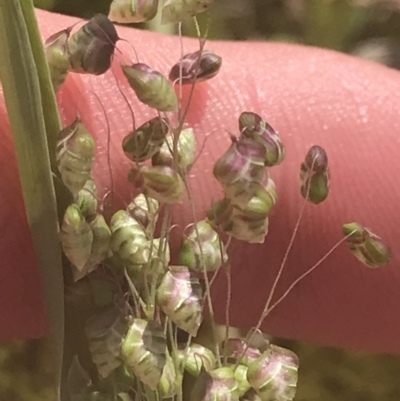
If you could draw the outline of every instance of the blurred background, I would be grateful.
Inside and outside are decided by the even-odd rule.
[[[334,49],[378,62],[400,70],[400,0],[215,0],[209,38],[218,39],[286,41]],[[298,354],[301,360],[299,383],[296,401],[391,401],[400,400],[400,357],[385,355],[370,355],[338,349],[291,341],[276,339],[277,343],[286,346]],[[52,392],[49,388],[51,376],[43,342],[39,340],[24,341],[16,340],[0,344],[0,401],[50,401]],[[34,0],[37,7],[66,14],[89,18],[98,12],[107,14],[111,0]],[[140,27],[175,34],[175,26],[161,26],[158,19]],[[184,25],[184,35],[194,35],[193,26]]]

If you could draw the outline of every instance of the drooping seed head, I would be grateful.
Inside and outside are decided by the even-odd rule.
[[[269,221],[267,215],[261,213],[258,217],[254,212],[256,210],[244,210],[237,206],[232,204],[230,200],[225,198],[225,199],[214,203],[207,211],[207,218],[212,226],[239,240],[245,241],[249,243],[263,243],[268,232]]]
[[[178,387],[177,375],[174,362],[169,353],[167,351],[166,361],[161,377],[158,387],[158,392],[160,399],[164,399],[168,398],[169,399],[175,396],[178,392]]]
[[[143,63],[137,63],[132,65],[121,65],[122,70],[130,86],[134,91],[139,100],[143,103],[159,111],[175,111],[178,107],[178,102],[176,94],[172,86],[162,74]]]
[[[122,145],[125,155],[131,160],[137,162],[142,162],[149,159],[159,151],[165,140],[169,129],[165,120],[159,117],[155,117],[142,125],[134,131],[128,134],[123,140]]]
[[[152,19],[156,16],[158,9],[158,0],[113,0],[110,6],[110,9],[108,17],[110,21],[124,24],[135,23],[139,23],[148,21]]]
[[[213,4],[213,0],[165,0],[164,5],[162,11],[162,23],[172,23],[181,22],[196,15],[205,11]]]
[[[62,248],[69,261],[73,264],[78,271],[82,271],[90,257],[93,241],[93,233],[90,226],[87,222],[76,204],[71,204],[66,210],[63,219],[60,231],[60,237]]]
[[[352,223],[344,224],[342,229],[344,236],[349,236],[347,239],[347,243],[354,256],[366,266],[372,268],[377,268],[387,264],[390,262],[392,253],[390,247],[377,235],[368,229],[363,227],[359,223]]]
[[[189,128],[182,130],[179,136],[177,147],[177,161],[180,168],[184,173],[188,172],[195,162],[196,144],[194,132],[192,128]],[[152,158],[152,166],[159,165],[172,167],[174,163],[173,151],[174,147],[173,146],[174,138],[172,135],[167,137],[166,141],[161,148]]]
[[[222,65],[222,58],[209,50],[202,50],[200,55],[200,50],[187,54],[171,68],[169,75],[170,81],[177,83],[182,82],[183,85],[192,84],[195,82],[199,82],[211,79],[217,75]],[[180,78],[180,74],[182,73],[181,81]]]
[[[70,67],[68,45],[68,39],[72,28],[67,28],[50,36],[45,42],[45,53],[50,72],[50,74],[53,86],[55,92],[57,92],[66,79]]]
[[[234,207],[229,199],[225,198],[219,201],[214,202],[206,212],[208,220],[213,227],[224,232],[229,232],[232,230],[233,224],[231,217]]]
[[[89,178],[86,182],[83,188],[79,191],[75,202],[79,207],[82,213],[86,219],[91,220],[96,215],[97,211],[98,204],[97,195],[97,188],[95,182],[93,178]]]
[[[240,397],[241,397],[246,394],[246,393],[251,387],[247,379],[247,375],[248,367],[244,365],[240,364],[234,369],[235,368],[235,364],[229,364],[226,366],[234,370],[234,376],[238,384],[238,392]]]
[[[77,73],[99,75],[103,74],[110,68],[116,43],[119,38],[115,28],[111,21],[104,14],[97,14],[91,19],[69,38],[68,42],[69,52],[70,70]]]
[[[128,330],[126,319],[124,314],[120,307],[114,305],[90,317],[86,323],[85,328],[85,332],[89,345],[89,349],[93,361],[101,377],[105,378],[118,367],[121,365],[121,355],[120,346],[121,342]]]
[[[167,241],[163,241],[162,244],[163,247],[160,251],[161,239],[157,238],[153,240],[151,250],[150,263],[146,265],[145,273],[148,277],[148,282],[151,282],[154,276],[160,277],[167,272],[168,267],[170,260],[170,249],[169,245]]]
[[[261,219],[265,219],[272,208],[276,204],[277,200],[277,196],[276,189],[275,185],[272,179],[269,177],[266,185],[259,184],[254,195],[247,204],[244,208],[239,208],[243,211],[243,215],[250,221],[254,220],[258,221]]]
[[[133,201],[128,205],[127,210],[132,217],[141,225],[146,234],[149,238],[155,226],[158,217],[159,205],[158,201],[150,197],[146,197],[144,194],[140,194],[135,197]]]
[[[179,253],[179,263],[190,268],[198,272],[210,271],[214,271],[221,267],[228,259],[228,257],[223,243],[221,242],[218,234],[207,221],[204,220],[199,222],[191,228],[188,234],[182,241]]]
[[[156,294],[157,303],[162,311],[180,328],[195,337],[202,321],[202,292],[199,280],[192,275],[187,267],[181,266],[170,266],[170,271],[165,274],[159,287]]]
[[[277,132],[265,121],[257,114],[252,112],[243,112],[239,118],[239,128],[242,136],[249,139],[262,143],[265,148],[265,166],[271,167],[279,164],[285,159],[285,148]]]
[[[265,148],[261,143],[242,137],[237,138],[232,138],[232,143],[228,150],[217,161],[214,166],[213,172],[215,177],[222,185],[225,191],[225,195],[236,205],[245,206],[254,195],[258,186],[262,181],[265,169],[264,162]]]
[[[297,356],[291,351],[277,346],[271,345],[269,350],[265,351],[256,361],[250,364],[247,373],[247,378],[250,384],[256,391],[262,400],[291,401],[295,396],[298,378],[298,371],[299,361]]]
[[[230,338],[222,343],[222,351],[228,358],[229,362],[236,363],[240,358],[240,364],[248,367],[252,363],[258,359],[262,355],[259,349],[251,345],[248,345],[244,339],[236,338]]]
[[[133,275],[137,275],[140,271],[142,265],[148,262],[150,254],[150,244],[142,227],[128,212],[124,210],[120,210],[113,215],[110,226],[112,234],[111,243],[111,248],[125,263],[127,270],[132,272]]]
[[[155,321],[136,318],[133,321],[126,336],[123,341],[121,347],[121,354],[126,363],[138,379],[150,387],[155,392],[160,382],[161,378],[166,362],[167,344],[165,335],[162,326]]]
[[[190,397],[191,401],[239,401],[239,386],[232,368],[228,367],[221,367],[209,372],[203,370],[197,378]]]
[[[145,166],[140,169],[143,177],[143,189],[146,194],[161,203],[172,204],[181,202],[184,191],[184,185],[181,176],[170,167],[162,166]]]
[[[301,195],[314,204],[318,204],[325,200],[329,194],[330,176],[327,154],[323,148],[319,146],[313,146],[307,153],[305,158],[301,165],[300,174]]]
[[[95,143],[94,139],[81,122],[78,117],[72,124],[60,131],[57,142],[57,162],[62,181],[67,188],[75,195],[80,191],[91,177],[91,172],[95,159]]]
[[[213,352],[209,349],[201,345],[192,342],[188,349],[186,349],[186,344],[182,344],[182,345],[178,350],[178,357],[181,362],[185,361],[184,369],[193,376],[197,377],[203,369],[208,372],[214,370],[216,367],[216,358]]]
[[[103,216],[99,213],[90,224],[91,229],[93,234],[93,240],[91,252],[90,256],[79,278],[81,278],[93,271],[105,260],[108,255],[110,250],[111,236],[111,231]],[[78,277],[74,277],[76,281]]]

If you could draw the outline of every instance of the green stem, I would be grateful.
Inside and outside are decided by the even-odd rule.
[[[33,6],[32,0],[0,0],[0,52],[4,60],[0,63],[0,73],[17,159],[25,207],[38,267],[41,275],[44,298],[49,324],[49,336],[53,361],[53,368],[58,401],[60,397],[60,383],[63,349],[64,325],[63,275],[60,243],[58,237],[58,223],[56,197],[50,164],[46,127],[56,129],[58,117],[54,96],[48,96],[46,89],[41,94],[41,86],[45,89],[48,72],[43,65],[43,52]],[[43,106],[47,108],[44,117]],[[37,59],[38,65],[34,64]]]

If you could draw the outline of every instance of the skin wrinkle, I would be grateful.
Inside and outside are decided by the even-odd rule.
[[[248,245],[235,241],[231,245],[233,269],[233,292],[231,319],[233,325],[248,327],[255,325],[292,233],[301,205],[298,180],[300,163],[309,147],[316,143],[326,148],[331,166],[331,193],[326,202],[318,206],[308,205],[295,243],[277,292],[277,297],[303,272],[327,252],[341,237],[341,224],[356,220],[371,228],[385,239],[393,249],[394,258],[390,266],[375,271],[364,267],[342,246],[316,271],[304,280],[270,316],[263,328],[268,333],[340,346],[376,351],[399,352],[400,323],[398,317],[400,301],[399,247],[397,242],[400,232],[397,221],[396,167],[400,148],[398,128],[400,97],[400,77],[398,72],[333,52],[283,44],[211,42],[206,46],[224,57],[224,63],[220,75],[212,81],[199,85],[197,95],[201,100],[199,108],[194,102],[189,115],[200,144],[204,135],[213,132],[204,152],[193,169],[191,186],[195,192],[198,216],[203,219],[205,208],[220,197],[221,188],[211,174],[212,164],[227,148],[230,139],[224,130],[237,134],[237,116],[244,109],[258,111],[278,130],[287,149],[287,157],[283,165],[270,170],[278,191],[278,204],[271,214],[270,231],[264,245]],[[112,75],[108,72],[104,77],[79,76],[72,73],[59,96],[64,122],[75,117],[77,106],[81,110],[89,129],[97,134],[101,167],[96,168],[96,176],[105,186],[109,185],[108,168],[105,163],[106,135],[104,119],[99,113],[98,101],[91,95],[82,95],[87,89],[98,93],[107,110],[107,117],[111,125],[113,168],[118,194],[127,198],[131,191],[125,181],[128,162],[120,148],[120,141],[131,127],[131,117],[125,102],[116,90]],[[118,33],[133,42],[141,60],[167,74],[170,65],[179,59],[180,51],[176,39],[122,28]],[[44,38],[77,20],[37,11]],[[219,318],[223,320],[225,304],[225,278],[222,272],[214,287],[214,304]],[[137,102],[134,94],[120,79],[121,84],[132,102],[138,125],[153,116],[152,111]],[[173,217],[182,229],[191,221],[189,207],[180,207]],[[197,42],[185,39],[185,53],[197,49]],[[20,328],[20,333],[33,326],[32,319]],[[133,60],[133,53],[125,43],[120,45]],[[27,236],[21,232],[21,241],[29,248]],[[16,255],[18,261],[28,261],[21,255]],[[21,220],[22,212],[17,208]]]

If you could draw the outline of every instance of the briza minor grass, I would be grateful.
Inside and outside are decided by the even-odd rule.
[[[272,303],[275,290],[297,232],[297,225],[259,321],[245,338],[229,338],[230,276],[229,244],[232,238],[250,243],[263,243],[269,228],[269,213],[278,200],[276,186],[271,176],[272,167],[285,162],[285,148],[279,135],[261,116],[251,111],[243,111],[238,117],[238,135],[231,134],[231,145],[215,164],[212,172],[223,188],[224,198],[212,204],[203,220],[196,221],[196,205],[188,183],[188,174],[196,160],[197,146],[196,131],[185,122],[189,105],[182,107],[182,85],[189,85],[191,99],[197,82],[214,78],[223,66],[223,58],[205,48],[207,29],[203,35],[196,19],[197,14],[211,9],[212,1],[168,0],[161,9],[164,22],[178,22],[192,18],[199,36],[199,50],[186,55],[182,45],[182,58],[172,65],[168,78],[145,63],[119,63],[123,74],[137,99],[155,111],[155,117],[126,133],[121,145],[126,156],[132,163],[127,179],[139,193],[124,210],[114,211],[109,222],[102,214],[96,198],[96,184],[92,177],[94,141],[79,119],[59,133],[57,151],[58,167],[63,181],[74,197],[74,202],[66,209],[60,237],[65,255],[72,267],[73,277],[67,288],[67,299],[78,307],[87,306],[85,331],[94,368],[89,375],[77,355],[69,369],[68,389],[72,401],[95,400],[129,401],[162,399],[204,401],[234,400],[288,401],[294,399],[297,384],[299,360],[293,352],[271,344],[260,331],[261,323],[294,286],[323,262],[316,264],[294,282],[278,300]],[[114,27],[106,16],[97,15],[72,34],[73,26],[54,34],[47,42],[47,53],[55,91],[60,88],[67,73],[103,74],[110,67],[118,36]],[[305,198],[298,222],[307,203],[320,204],[329,194],[330,172],[327,153],[321,146],[312,146],[300,166],[300,195]],[[228,278],[227,308],[226,312],[227,336],[221,344],[215,339],[210,349],[195,343],[206,307],[215,332],[209,273],[215,274],[224,269]],[[357,223],[343,225],[344,239],[355,256],[368,267],[378,267],[390,261],[390,250],[379,237]],[[121,23],[142,22],[154,17],[157,2],[146,0],[113,0],[109,17]],[[172,228],[171,206],[182,202],[186,191],[194,221],[185,230],[176,264],[171,260],[169,241]],[[195,377],[196,381],[189,395],[183,393],[183,379],[188,375]]]

